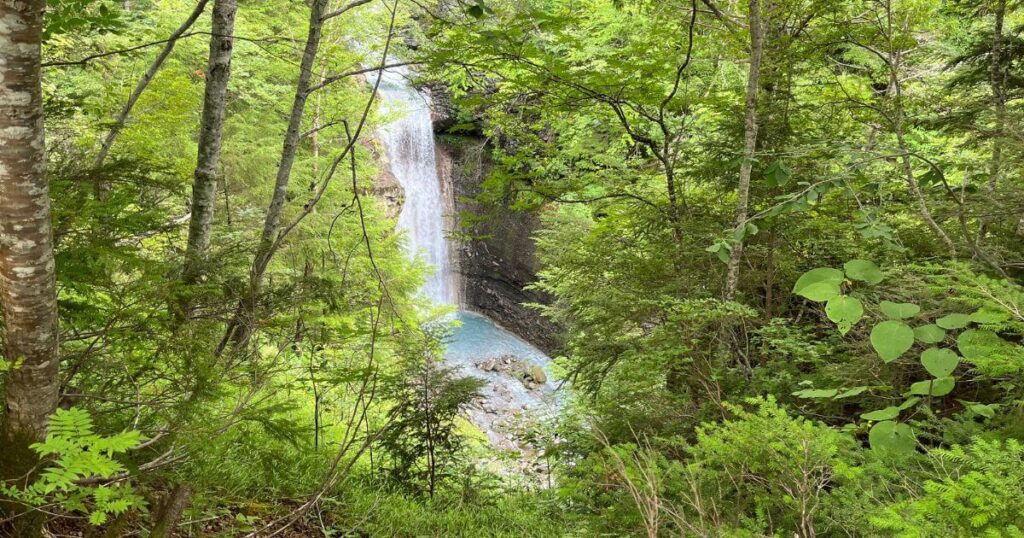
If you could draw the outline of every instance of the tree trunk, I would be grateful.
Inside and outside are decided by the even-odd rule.
[[[186,485],[177,485],[167,496],[160,509],[155,521],[154,526],[150,534],[150,538],[169,538],[173,533],[184,511],[187,507],[189,503],[191,494],[191,488]]]
[[[1006,91],[1006,70],[1002,63],[1004,22],[1006,9],[1006,0],[997,0],[996,5],[991,54],[990,77],[990,82],[995,121],[992,143],[987,189],[992,201],[996,199],[996,192],[1002,173],[1002,163],[1003,141],[1005,133],[1007,96]],[[985,239],[992,218],[987,216],[982,219],[981,228],[978,235],[980,240]]]
[[[757,97],[764,41],[760,10],[760,0],[749,0],[749,22],[751,45],[750,62],[746,92],[744,131],[744,147],[738,186],[735,224],[736,230],[747,224],[749,205],[749,194],[753,159],[756,147],[758,125],[757,120]],[[737,290],[743,249],[743,243],[741,239],[731,250],[728,266],[724,297],[727,301],[734,299]]]
[[[237,4],[236,0],[214,0],[210,46],[202,117],[199,138],[197,163],[192,190],[191,213],[182,277],[183,284],[189,286],[199,282],[203,274],[209,243],[216,202],[217,170],[219,163],[233,45],[233,30]],[[191,301],[186,296],[179,305],[181,315],[187,317]]]
[[[4,318],[4,361],[15,366],[6,379],[3,455],[4,460],[44,437],[48,416],[55,410],[58,397],[58,323],[49,191],[47,179],[40,71],[41,41],[45,0],[24,0],[0,3],[0,110],[0,305]],[[2,462],[12,476],[22,476],[35,466],[34,458],[21,458],[17,461]]]
[[[125,125],[132,109],[146,88],[174,48],[178,40],[195,22],[205,9],[209,0],[200,0],[186,20],[172,33],[162,49],[139,81],[120,111],[114,119],[113,124],[101,145],[100,149],[92,164],[94,168],[100,167],[104,162],[117,137]],[[109,184],[97,184],[97,195],[103,199],[109,190]]]
[[[893,93],[893,127],[901,156],[902,171],[909,190],[916,202],[922,218],[928,226],[946,245],[952,258],[956,256],[956,245],[934,219],[928,206],[926,198],[915,177],[908,146],[906,143],[904,130],[905,118],[902,99],[902,86],[899,80],[900,57],[898,53],[891,56],[891,77],[890,82]]]
[[[267,212],[261,236],[250,271],[249,283],[233,319],[229,324],[226,333],[217,350],[218,354],[222,353],[230,341],[239,346],[246,343],[254,330],[256,308],[263,277],[270,260],[289,186],[290,176],[301,137],[301,126],[309,91],[309,83],[322,36],[323,14],[328,0],[314,0],[311,9],[308,34],[301,62],[294,100],[284,141],[273,193]]]

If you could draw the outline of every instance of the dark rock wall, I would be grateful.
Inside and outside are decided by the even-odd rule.
[[[482,207],[471,200],[478,192],[489,167],[488,149],[484,140],[473,136],[440,135],[437,140],[438,175],[450,190],[454,199],[452,255],[462,282],[461,299],[464,308],[480,313],[551,355],[559,349],[557,328],[535,310],[524,306],[525,303],[547,303],[550,299],[544,293],[523,288],[534,282],[540,267],[532,237],[540,224],[536,213],[516,211],[503,207]],[[468,227],[459,227],[459,215],[473,215],[464,221],[470,223]]]

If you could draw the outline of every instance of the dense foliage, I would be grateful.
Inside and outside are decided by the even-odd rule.
[[[209,153],[210,68],[219,38],[206,11],[235,2],[51,0],[38,34],[59,328],[58,398],[43,434],[17,430],[15,412],[5,411],[0,451],[0,534],[37,535],[41,528],[137,536],[266,536],[276,532],[316,536],[1024,536],[1024,4],[1013,0],[668,0],[287,1],[261,0],[238,3],[218,150],[207,245],[194,252],[202,158]],[[373,132],[396,116],[379,105],[376,70],[387,64],[409,64],[446,114],[445,135],[478,139],[488,153],[478,207],[535,213],[539,270],[533,287],[551,300],[532,307],[557,327],[565,406],[556,424],[538,424],[533,441],[549,475],[522,475],[504,466],[464,414],[483,386],[442,364],[445,312],[416,293],[431,268],[407,257],[379,179],[387,165]],[[14,372],[35,364],[8,341],[0,372],[9,392],[26,389]],[[19,231],[0,216],[0,256]],[[0,335],[12,342],[18,309],[8,308]],[[12,286],[19,271],[7,271],[0,286]]]

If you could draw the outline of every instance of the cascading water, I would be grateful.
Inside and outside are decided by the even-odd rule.
[[[436,269],[423,286],[422,291],[435,305],[457,305],[457,298],[445,232],[445,204],[437,172],[434,136],[427,98],[407,86],[405,82],[406,71],[396,69],[383,72],[379,91],[387,111],[402,114],[399,118],[384,128],[382,136],[390,164],[391,171],[405,191],[405,199],[398,220],[398,228],[407,231],[408,245],[413,255],[422,255],[424,260]]]
[[[392,173],[405,191],[405,195],[397,226],[407,233],[410,256],[420,256],[436,269],[421,290],[436,305],[458,305],[458,288],[451,262],[446,234],[446,210],[450,210],[452,200],[447,200],[437,170],[434,138],[428,98],[406,84],[406,71],[399,68],[383,72],[379,91],[385,110],[400,116],[382,130],[381,137]],[[445,357],[446,363],[458,367],[466,374],[485,379],[488,383],[484,390],[484,397],[470,412],[470,419],[486,433],[493,445],[525,454],[530,449],[515,439],[524,425],[548,418],[557,409],[557,400],[550,382],[549,358],[531,345],[497,326],[487,318],[470,312],[460,311],[456,317],[461,323],[453,332]]]

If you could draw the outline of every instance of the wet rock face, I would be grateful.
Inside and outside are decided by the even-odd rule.
[[[525,303],[549,303],[551,298],[545,294],[524,288],[536,281],[536,275],[540,267],[532,237],[540,224],[536,214],[511,210],[505,207],[482,207],[470,200],[479,192],[481,183],[490,164],[487,147],[482,139],[471,136],[442,135],[437,138],[438,174],[450,187],[455,201],[454,210],[456,215],[484,216],[462,230],[452,250],[462,281],[461,301],[466,308],[481,313],[549,354],[558,351],[557,328],[537,312],[524,306]]]
[[[377,164],[378,173],[373,182],[372,193],[384,203],[386,216],[390,218],[398,218],[405,197],[404,190],[392,172],[386,153],[379,146],[379,141],[375,138],[365,142],[360,142],[364,149],[370,152]]]
[[[440,85],[429,85],[424,89],[430,94],[430,113],[433,126],[435,133],[442,133],[454,126],[457,122],[457,111],[451,100],[450,94],[444,86]]]

